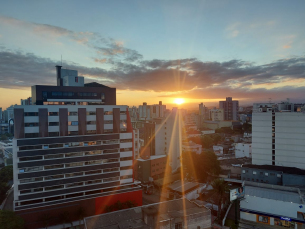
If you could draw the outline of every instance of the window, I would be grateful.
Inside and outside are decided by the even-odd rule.
[[[182,222],[178,223],[175,224],[175,229],[182,229]]]
[[[69,131],[68,134],[70,136],[78,135],[78,131]]]
[[[42,145],[37,145],[33,146],[23,146],[19,147],[19,151],[29,150],[38,149],[42,149]]]
[[[245,173],[245,170],[242,170],[242,173]]]
[[[64,175],[60,174],[61,175],[58,175],[47,176],[43,179],[48,180],[59,179],[64,178]]]
[[[87,121],[87,125],[95,125],[96,123],[96,121]]]
[[[59,189],[63,189],[64,187],[64,185],[55,185],[57,186],[53,186],[45,187],[45,191]]]
[[[69,163],[65,164],[65,167],[73,167],[82,166],[83,164],[83,162],[75,162],[73,163]]]
[[[86,133],[87,135],[96,134],[96,130],[87,130]]]
[[[94,111],[91,111],[87,112],[87,115],[96,115],[96,112]]]
[[[256,173],[256,171],[253,171],[254,176]]]
[[[49,122],[49,126],[59,126],[59,122]]]
[[[48,112],[48,115],[51,116],[58,116],[60,114],[57,112]]]
[[[24,116],[38,116],[38,112],[26,112],[25,111]]]
[[[125,161],[132,160],[132,157],[124,157],[120,158],[120,161]]]
[[[104,115],[112,115],[114,113],[111,111],[106,111],[105,110]]]
[[[25,127],[33,127],[38,126],[38,123],[25,123]]]
[[[63,168],[65,166],[62,164],[58,165],[52,165],[44,166],[45,171],[46,170],[53,169]]]
[[[52,154],[50,155],[45,155],[44,158],[45,159],[61,158],[63,158],[63,154]]]
[[[59,136],[59,132],[49,132],[49,137],[55,137]]]
[[[39,134],[37,133],[25,133],[25,138],[38,138],[39,136]]]
[[[68,115],[71,116],[77,116],[79,114],[76,112],[68,112]]]
[[[78,121],[69,121],[68,124],[70,126],[78,126]]]
[[[73,173],[65,174],[65,176],[66,178],[71,177],[78,176],[82,176],[83,174],[83,172],[75,172],[77,173]]]
[[[32,157],[22,157],[18,159],[21,161],[29,161],[38,160],[42,160],[42,156],[36,156]]]

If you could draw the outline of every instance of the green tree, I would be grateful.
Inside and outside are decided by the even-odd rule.
[[[242,127],[243,131],[247,133],[251,133],[252,131],[252,125],[247,122],[243,124]]]
[[[0,202],[1,204],[6,197],[6,194],[7,192],[10,188],[8,184],[8,180],[9,181],[13,179],[13,166],[5,166],[7,167],[3,167],[0,171]]]
[[[12,211],[0,210],[0,229],[23,229],[24,227],[24,220],[19,216],[15,214],[16,213]]]
[[[204,151],[200,154],[197,154],[193,152],[186,152],[182,153],[182,160],[181,158],[182,166],[183,170],[187,173],[187,178],[193,178],[199,181],[205,182],[210,175],[215,175],[215,176],[219,175],[220,171],[220,164],[218,160],[217,161],[217,156],[212,151],[208,150],[209,151]]]
[[[227,192],[229,191],[229,187],[226,182],[222,179],[215,179],[211,184],[211,185],[213,188],[212,192],[216,197],[218,204],[218,215],[217,217],[220,223],[221,217],[221,206],[224,201],[226,193]]]

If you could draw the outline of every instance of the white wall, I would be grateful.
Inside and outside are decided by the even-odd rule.
[[[236,143],[235,146],[235,156],[236,158],[247,157],[252,157],[252,144],[244,143]]]

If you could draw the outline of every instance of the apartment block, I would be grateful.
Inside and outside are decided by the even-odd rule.
[[[117,106],[113,97],[114,91],[103,85],[93,83],[81,86],[32,86],[32,96],[34,105],[14,106],[14,126],[15,132],[13,144],[14,192],[14,211],[26,220],[26,225],[30,228],[42,227],[37,218],[42,214],[48,214],[52,215],[67,211],[72,212],[82,206],[85,210],[87,215],[93,215],[102,213],[106,211],[106,207],[118,201],[124,201],[128,200],[135,201],[138,205],[142,205],[141,189],[134,181],[133,168],[134,148],[133,141],[134,135],[127,106]],[[71,77],[77,77],[78,82],[83,82],[73,73]]]
[[[224,120],[238,120],[239,101],[235,100],[232,100],[232,97],[226,97],[226,101],[219,101],[219,109],[223,109],[224,111]]]

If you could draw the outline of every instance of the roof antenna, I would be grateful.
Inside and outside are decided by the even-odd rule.
[[[61,56],[61,67],[62,65],[62,54]]]

